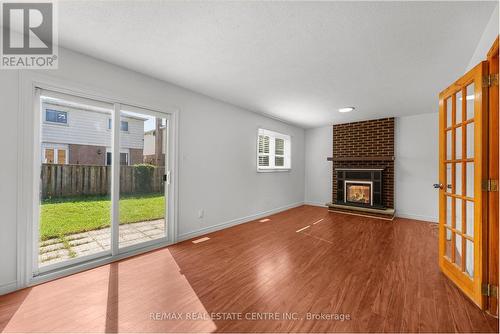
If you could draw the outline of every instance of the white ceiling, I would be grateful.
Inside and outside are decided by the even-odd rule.
[[[438,93],[463,72],[470,59],[497,2],[178,2],[156,1],[60,1],[59,6],[59,37],[62,46],[111,62],[257,112],[264,113],[306,128],[357,120],[436,112]],[[336,109],[344,106],[356,106],[356,111],[341,115]]]

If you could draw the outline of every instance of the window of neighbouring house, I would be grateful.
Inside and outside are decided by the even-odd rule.
[[[120,130],[125,132],[129,131],[129,122],[127,121],[121,121],[120,124]],[[108,119],[108,129],[111,129],[112,127],[112,120],[110,119]]]
[[[128,153],[120,153],[120,165],[129,165],[129,157]],[[106,152],[106,165],[110,166],[112,163],[112,152]]]
[[[63,124],[67,124],[67,112],[50,109],[46,109],[45,112],[45,121],[47,122]]]
[[[263,129],[259,129],[258,132],[257,155],[257,167],[259,171],[287,170],[291,169],[291,139],[289,135],[287,135],[272,131]]]
[[[68,164],[68,149],[67,145],[61,144],[53,144],[47,143],[42,145],[42,163],[53,164]]]
[[[120,153],[120,165],[128,165],[128,153]]]

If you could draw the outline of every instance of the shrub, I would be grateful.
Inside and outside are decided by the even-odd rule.
[[[152,180],[155,168],[155,166],[148,164],[142,163],[144,164],[138,164],[134,165],[135,183],[137,193],[148,193],[152,192]]]

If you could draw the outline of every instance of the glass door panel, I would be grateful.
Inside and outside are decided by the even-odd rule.
[[[463,178],[462,171],[462,163],[455,163],[455,188],[454,186],[455,191],[454,193],[458,195],[461,195],[462,193],[462,176]],[[455,145],[459,146],[458,143]]]
[[[448,260],[449,261],[451,261],[452,256],[451,254],[452,250],[451,252],[452,242],[451,244],[452,237],[452,233],[451,229],[447,228],[446,229],[445,234],[446,232],[445,239],[445,253],[444,253]]]
[[[466,197],[473,199],[474,197],[474,162],[470,162],[466,163]],[[469,132],[468,135],[469,137]]]
[[[446,127],[449,128],[453,125],[452,122],[452,113],[453,115],[452,109],[453,111],[452,104],[452,98],[450,97],[446,99]],[[449,142],[450,144],[452,143],[450,142]]]
[[[474,107],[475,103],[474,104],[475,96],[475,92],[474,83],[472,83],[466,86],[466,115],[467,115],[466,119],[473,119],[475,111]]]
[[[145,113],[125,111],[121,110],[120,115],[121,128],[120,135],[120,188],[119,211],[119,236],[118,243],[120,248],[132,246],[142,246],[163,239],[167,237],[166,187],[164,178],[166,174],[166,145],[168,133],[168,123],[165,117],[152,116],[145,111]]]
[[[466,130],[467,134],[466,139],[466,158],[474,158],[474,128],[475,124],[473,123],[473,119],[469,119],[470,122],[466,125]]]
[[[466,272],[469,277],[474,277],[474,251],[473,242],[470,240],[466,240],[466,263],[465,261]]]
[[[111,199],[111,167],[106,165],[106,147],[111,145],[111,133],[107,127],[107,120],[111,117],[112,106],[104,103],[38,89],[37,98],[40,102],[40,161],[40,178],[38,240],[36,250],[38,254],[34,272],[42,272],[76,263],[105,254],[110,253]]]
[[[467,235],[473,238],[474,236],[474,203],[471,201],[466,201],[466,231],[465,231]]]
[[[463,252],[462,249],[462,238],[460,233],[455,233],[455,238],[454,242],[455,246],[455,256],[454,262],[457,266],[461,266]]]
[[[460,91],[455,94],[456,107],[455,105],[455,124],[456,124],[460,125],[462,122],[462,91]]]
[[[454,129],[455,135],[455,159],[461,159],[462,157],[462,126],[459,126]]]
[[[462,231],[462,200],[460,199],[455,199],[455,228],[457,231],[457,233]]]

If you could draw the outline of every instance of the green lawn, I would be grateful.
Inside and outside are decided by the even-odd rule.
[[[41,207],[41,218],[40,239],[45,240],[70,234],[98,229],[110,226],[110,209],[111,203],[109,197],[78,197],[80,198],[58,199],[43,200]],[[165,215],[165,199],[163,195],[153,194],[155,195],[143,195],[122,197],[120,200],[120,224],[124,224],[163,218]]]

